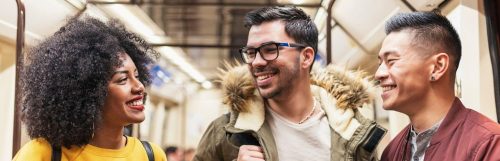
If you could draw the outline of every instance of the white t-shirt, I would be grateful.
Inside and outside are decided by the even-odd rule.
[[[269,108],[265,108],[269,110],[267,110],[266,120],[271,128],[277,148],[279,160],[284,161],[330,161],[331,137],[331,132],[325,112],[320,108],[316,108],[321,111],[316,113],[301,124],[294,123],[286,119]]]

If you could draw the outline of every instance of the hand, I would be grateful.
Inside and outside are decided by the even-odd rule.
[[[261,147],[252,145],[242,145],[241,147],[240,145],[237,161],[265,161],[264,159],[264,155]]]

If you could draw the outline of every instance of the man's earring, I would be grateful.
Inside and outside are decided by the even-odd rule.
[[[431,76],[431,81],[435,81],[435,77],[433,76]]]

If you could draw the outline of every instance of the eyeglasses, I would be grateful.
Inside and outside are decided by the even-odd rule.
[[[248,47],[244,47],[239,50],[239,52],[244,62],[248,64],[252,63],[255,59],[258,51],[259,54],[260,52],[260,55],[264,60],[269,61],[275,60],[279,55],[279,47],[290,47],[305,48],[306,46],[304,45],[292,43],[282,42],[284,43],[272,42],[267,42],[269,43],[265,43],[260,46],[256,48]]]

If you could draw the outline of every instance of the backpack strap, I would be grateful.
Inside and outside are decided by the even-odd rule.
[[[153,161],[155,160],[153,151],[151,145],[146,141],[141,141],[142,144],[146,151],[148,158],[149,161]],[[52,145],[52,152],[51,161],[61,161],[61,147],[56,146]]]
[[[51,148],[52,146],[52,152],[51,161],[61,161],[61,147],[56,146],[52,145]]]
[[[141,141],[142,144],[146,151],[148,158],[149,161],[153,161],[155,160],[153,151],[151,145],[150,146],[149,142],[145,141]]]

